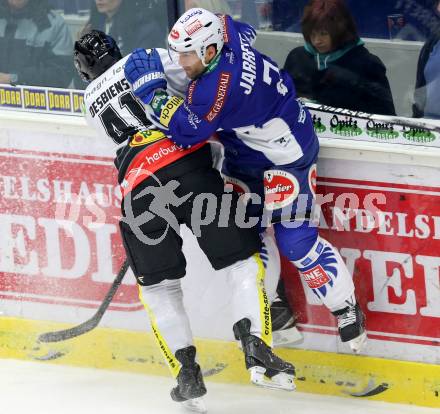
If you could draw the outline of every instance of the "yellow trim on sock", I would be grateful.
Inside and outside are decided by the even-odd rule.
[[[146,310],[150,320],[152,331],[161,352],[170,370],[173,377],[176,378],[180,371],[181,365],[178,361],[175,356],[170,349],[167,343],[163,337],[157,325],[156,318],[153,312],[144,300],[142,295],[142,291],[141,286],[137,286],[139,287],[139,298],[143,305]]]
[[[261,339],[270,347],[272,347],[273,340],[272,335],[272,327],[270,310],[270,306],[266,291],[264,282],[265,280],[265,270],[263,262],[258,252],[253,256],[256,261],[258,266],[257,280],[257,284],[259,300],[260,308],[261,330]]]

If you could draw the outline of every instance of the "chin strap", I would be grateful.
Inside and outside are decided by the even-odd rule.
[[[216,56],[207,64],[205,62],[203,58],[201,61],[203,65],[206,69],[205,69],[204,73],[210,73],[214,70],[215,70],[219,63],[221,55],[219,51]]]

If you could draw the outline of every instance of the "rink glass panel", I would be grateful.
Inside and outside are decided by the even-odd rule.
[[[386,75],[390,83],[396,114],[400,116],[412,117],[412,108],[418,61],[421,48],[426,40],[440,27],[440,19],[434,10],[434,0],[391,0],[386,2],[379,0],[345,0],[355,21],[359,35],[365,43],[366,48],[383,62],[386,68]],[[301,20],[306,0],[179,0],[179,13],[183,13],[185,8],[199,6],[221,14],[226,10],[235,18],[253,25],[258,31],[256,46],[259,50],[274,59],[280,67],[283,67],[288,54],[292,49],[305,45],[301,29]]]
[[[376,0],[346,0],[357,25],[359,33],[369,51],[379,57],[385,65],[393,96],[397,115],[402,116],[412,116],[412,106],[418,58],[423,44],[439,26],[439,17],[435,15],[433,7],[434,0],[394,0],[387,2]],[[304,44],[301,28],[301,20],[306,0],[179,0],[177,10],[174,10],[173,1],[141,0],[141,4],[145,4],[146,14],[156,21],[163,30],[163,39],[158,46],[164,47],[166,34],[171,21],[188,7],[204,7],[215,12],[230,13],[233,17],[251,24],[259,30],[256,47],[264,53],[270,56],[282,67],[290,50]],[[91,0],[79,0],[73,1],[49,0],[53,12],[61,15],[68,27],[73,44],[89,18]],[[85,87],[75,75],[69,86],[76,89]],[[134,47],[151,47],[152,45],[139,44]],[[27,85],[36,85],[31,80]]]
[[[30,0],[26,7],[30,8],[24,12],[32,18],[14,20],[9,17],[9,10],[0,10],[0,80],[5,73],[18,74],[13,70],[16,65],[7,65],[8,58],[22,55],[22,66],[29,68],[27,76],[12,77],[11,83],[30,86],[64,87],[76,89],[85,89],[86,85],[82,83],[73,66],[73,44],[80,36],[89,21],[91,14],[91,6],[95,4],[95,0],[48,0],[48,13],[44,13],[43,2]],[[169,16],[169,11],[176,16],[177,10],[173,11],[172,0],[123,0],[112,23],[106,23],[105,14],[101,13],[96,22],[89,28],[102,30],[114,36],[124,56],[129,53],[135,48],[140,47],[164,47],[170,19],[175,19]],[[58,70],[52,69],[56,76],[62,77],[61,71],[65,73],[62,85],[53,83],[53,78],[49,63],[47,67],[46,83],[42,83],[41,79],[34,78],[31,70],[37,61],[40,67],[44,68],[44,62],[49,60],[49,52],[53,52],[57,56],[62,56],[66,58],[65,66],[60,66]],[[9,38],[25,39],[22,46],[15,43],[11,50]],[[35,52],[28,49],[22,52],[26,45],[36,45],[40,48]],[[142,16],[132,7],[135,3],[139,4]],[[36,28],[34,22],[42,20],[44,26]],[[147,39],[152,39],[154,44],[149,43]],[[4,0],[5,8],[8,0]]]

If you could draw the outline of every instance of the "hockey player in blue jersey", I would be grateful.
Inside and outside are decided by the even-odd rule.
[[[241,184],[253,194],[249,206],[249,217],[259,217],[261,228],[272,224],[279,249],[297,268],[307,284],[323,303],[337,318],[340,337],[343,342],[348,342],[353,351],[359,352],[366,339],[363,314],[356,300],[352,278],[338,251],[327,241],[319,236],[317,227],[309,219],[315,198],[316,166],[319,144],[309,112],[296,100],[293,82],[272,60],[251,47],[256,34],[251,26],[237,22],[228,16],[219,16],[200,8],[186,11],[174,25],[168,37],[170,55],[180,64],[191,80],[185,100],[166,94],[166,80],[161,60],[156,50],[137,49],[126,62],[125,76],[132,85],[134,94],[144,103],[151,119],[179,145],[189,147],[206,140],[216,133],[225,149],[223,173]],[[246,326],[236,326],[234,331],[238,340],[246,336]],[[246,343],[242,344],[246,353]]]

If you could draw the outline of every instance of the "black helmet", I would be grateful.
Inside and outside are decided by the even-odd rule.
[[[122,58],[121,52],[114,39],[110,36],[101,31],[96,30],[92,30],[84,35],[74,44],[74,64],[82,79],[87,82],[90,82],[98,77],[116,62]]]

